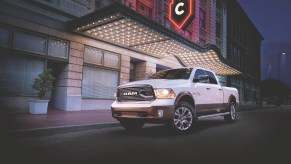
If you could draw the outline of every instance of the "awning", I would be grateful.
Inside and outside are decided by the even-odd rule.
[[[107,42],[136,51],[158,58],[163,58],[171,56],[175,56],[183,66],[190,67],[200,67],[212,70],[219,75],[233,75],[240,74],[239,69],[234,65],[224,58],[222,56],[216,45],[209,45],[202,47],[186,39],[161,25],[156,23],[144,16],[120,4],[114,4],[112,5],[84,16],[68,23],[68,27],[75,32],[90,37]]]

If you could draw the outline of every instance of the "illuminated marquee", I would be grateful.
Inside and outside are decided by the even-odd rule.
[[[169,19],[177,28],[181,29],[185,29],[188,24],[192,21],[195,15],[195,11],[193,10],[194,6],[194,0],[171,0],[169,7]]]

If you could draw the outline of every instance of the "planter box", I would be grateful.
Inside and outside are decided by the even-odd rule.
[[[47,112],[48,104],[49,100],[29,100],[30,113],[33,114],[47,114]]]

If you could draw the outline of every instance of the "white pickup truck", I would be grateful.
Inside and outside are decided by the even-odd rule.
[[[186,133],[190,132],[196,119],[214,116],[224,116],[224,120],[232,122],[236,119],[236,111],[239,105],[238,89],[227,87],[222,87],[219,83],[218,79],[212,71],[199,68],[180,68],[176,69],[171,69],[158,72],[153,75],[147,80],[131,82],[118,87],[116,95],[116,100],[111,104],[112,116],[118,120],[125,129],[132,130],[139,129],[146,123],[163,123],[171,126],[177,133]]]

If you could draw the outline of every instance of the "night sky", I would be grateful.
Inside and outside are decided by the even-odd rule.
[[[263,36],[264,40],[261,46],[261,79],[263,80],[271,77],[274,79],[278,79],[278,63],[280,63],[280,80],[287,84],[291,87],[291,0],[238,0],[242,7],[246,13]],[[286,52],[286,55],[280,55],[281,52]]]

